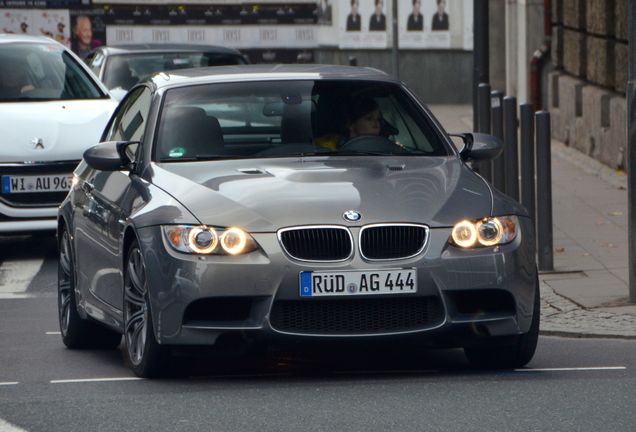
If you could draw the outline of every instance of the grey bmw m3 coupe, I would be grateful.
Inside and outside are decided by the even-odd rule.
[[[532,222],[524,208],[492,187],[471,169],[469,162],[494,158],[502,150],[500,141],[483,134],[460,134],[464,144],[458,148],[425,106],[403,84],[374,69],[316,65],[247,65],[184,70],[159,74],[133,88],[121,102],[104,131],[100,143],[86,151],[74,174],[71,189],[58,214],[59,264],[58,303],[62,339],[67,348],[117,348],[123,336],[123,353],[133,372],[142,377],[161,376],[178,351],[194,346],[218,347],[229,337],[240,341],[317,343],[340,341],[365,344],[380,340],[397,343],[407,340],[423,346],[463,347],[469,362],[479,367],[514,368],[527,364],[536,350],[539,327],[539,295]]]

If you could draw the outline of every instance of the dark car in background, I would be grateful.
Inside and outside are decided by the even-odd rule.
[[[184,44],[135,44],[133,45],[109,46],[99,47],[87,60],[89,67],[107,87],[116,99],[120,100],[127,91],[135,84],[153,74],[159,72],[180,69],[216,66],[248,64],[247,58],[235,49],[217,46]]]
[[[421,346],[463,347],[469,360],[477,366],[512,368],[527,364],[535,352],[539,329],[539,293],[532,222],[522,205],[500,193],[468,166],[466,161],[492,159],[502,151],[498,139],[484,134],[464,134],[465,147],[459,151],[429,111],[403,84],[374,69],[313,65],[251,65],[197,69],[156,75],[131,89],[112,117],[99,144],[86,151],[74,175],[73,188],[59,210],[59,314],[62,339],[69,348],[117,347],[123,336],[125,357],[135,373],[141,376],[161,375],[177,350],[192,345],[222,347],[230,341],[299,343],[401,343],[407,339]]]

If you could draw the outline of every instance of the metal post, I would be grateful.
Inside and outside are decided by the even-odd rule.
[[[398,80],[400,75],[399,70],[399,46],[398,23],[398,0],[393,0],[392,3],[392,65],[394,78]]]
[[[486,83],[480,83],[478,89],[478,121],[477,132],[488,134],[490,134],[491,128],[491,107],[490,94],[491,92],[490,85]],[[492,182],[492,177],[491,160],[479,162],[477,165],[477,170],[488,182]]]
[[[520,104],[520,129],[521,143],[521,202],[527,210],[529,215],[535,224],[536,219],[535,202],[535,160],[534,137],[533,108],[532,104],[528,103]]]
[[[491,91],[491,110],[492,130],[492,134],[503,141],[504,137],[503,124],[503,93],[500,91]],[[497,158],[493,160],[492,166],[493,170],[492,172],[493,184],[497,189],[503,192],[505,189],[505,176],[504,153],[502,152]]]
[[[553,237],[552,214],[552,194],[551,171],[551,137],[550,114],[545,111],[540,111],[535,114],[536,130],[536,159],[537,181],[537,216],[538,266],[540,271],[550,271],[554,270],[553,258]]]
[[[628,149],[627,153],[628,179],[628,234],[629,290],[629,295],[630,301],[636,303],[636,5],[634,1],[629,1],[629,15],[630,19],[629,28],[629,78],[627,88],[628,122]]]
[[[505,171],[505,194],[519,202],[519,185],[518,136],[517,101],[515,97],[509,96],[504,98],[503,102],[504,110],[504,149]]]
[[[473,25],[474,39],[473,58],[473,120],[474,130],[477,131],[478,117],[477,118],[478,104],[478,85],[481,83],[489,83],[489,11],[488,0],[473,0],[474,17]]]

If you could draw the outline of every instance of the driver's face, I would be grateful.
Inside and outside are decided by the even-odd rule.
[[[350,136],[353,137],[363,135],[379,135],[380,131],[380,120],[381,116],[379,110],[375,110],[364,115],[355,121],[350,125]]]

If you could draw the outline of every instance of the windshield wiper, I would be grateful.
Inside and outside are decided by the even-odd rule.
[[[242,155],[197,155],[193,157],[166,158],[161,158],[159,162],[182,162],[205,161],[220,160],[224,160],[245,159],[254,158],[254,156]]]
[[[302,154],[298,155],[302,157],[307,156],[375,156],[408,156],[429,155],[429,153],[419,150],[405,150],[398,152],[379,152],[369,151],[347,150],[341,150],[339,151],[324,151],[300,153]]]

